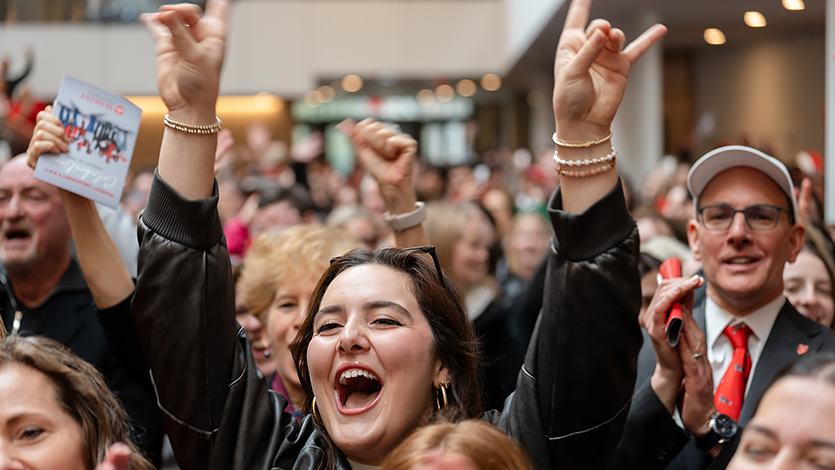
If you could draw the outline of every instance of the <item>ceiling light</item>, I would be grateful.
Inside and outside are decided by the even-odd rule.
[[[726,41],[725,35],[722,32],[722,31],[716,28],[709,28],[704,31],[704,38],[707,43],[713,45],[723,45]]]
[[[492,73],[488,73],[482,77],[481,81],[481,85],[485,90],[490,91],[496,91],[501,88],[502,84],[501,78],[497,75]]]
[[[530,107],[535,108],[539,108],[543,106],[545,102],[544,94],[536,90],[534,90],[527,93],[526,100]]]
[[[477,87],[476,83],[472,80],[468,79],[463,79],[456,84],[456,90],[458,94],[464,97],[470,97],[474,95],[477,91]]]
[[[427,107],[432,106],[435,102],[435,93],[430,89],[423,89],[417,93],[417,101],[420,106]]]
[[[803,10],[805,9],[805,5],[803,0],[782,0],[782,4],[785,9],[794,11]]]
[[[747,11],[744,15],[744,22],[750,27],[757,28],[766,26],[766,20],[764,16],[760,12],[754,11]]]
[[[447,84],[443,84],[438,86],[435,90],[436,97],[438,101],[443,102],[449,102],[453,100],[455,96],[455,91],[452,86]]]
[[[357,75],[352,74],[344,77],[341,83],[342,88],[347,92],[351,93],[356,92],[362,89],[364,83],[362,78]]]
[[[321,103],[327,103],[333,100],[335,96],[335,90],[330,86],[326,85],[318,88],[318,90],[322,97]]]
[[[321,92],[317,90],[313,90],[305,93],[304,101],[307,106],[311,108],[315,108],[319,106],[322,102],[323,97]]]

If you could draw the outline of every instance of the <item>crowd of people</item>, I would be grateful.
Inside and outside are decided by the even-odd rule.
[[[157,46],[156,74],[160,96],[169,110],[157,169],[132,175],[120,214],[107,216],[89,200],[35,179],[30,166],[68,149],[64,129],[48,107],[33,120],[28,150],[0,166],[0,320],[0,468],[141,469],[159,468],[430,469],[835,468],[835,297],[835,242],[822,214],[820,174],[791,167],[752,146],[722,145],[691,164],[667,158],[634,193],[621,176],[610,129],[624,93],[630,68],[667,30],[655,24],[627,46],[624,33],[602,18],[589,22],[590,0],[572,0],[554,60],[555,152],[490,156],[490,165],[437,168],[420,159],[416,139],[374,119],[339,124],[354,146],[359,168],[350,178],[339,177],[309,142],[289,160],[272,158],[257,128],[246,145],[236,145],[215,114],[228,28],[229,1],[209,0],[205,13],[193,4],[166,5],[142,18]],[[669,339],[666,317],[675,304],[681,307],[683,326],[678,343]],[[683,277],[659,280],[661,261],[675,257],[683,263]]]

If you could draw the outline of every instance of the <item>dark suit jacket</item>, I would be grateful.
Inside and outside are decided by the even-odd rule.
[[[644,342],[640,352],[636,390],[622,439],[607,468],[611,470],[632,469],[652,469],[693,470],[707,468],[724,469],[736,448],[737,441],[729,442],[715,461],[695,447],[695,439],[677,425],[670,414],[657,397],[648,383],[656,364],[654,351],[646,331],[644,330]],[[752,417],[763,394],[778,372],[799,357],[798,345],[808,345],[807,355],[825,351],[835,351],[835,332],[801,315],[786,301],[778,315],[754,371],[738,423],[744,427]],[[693,315],[700,328],[705,331],[705,313],[706,287],[701,287],[695,294]]]

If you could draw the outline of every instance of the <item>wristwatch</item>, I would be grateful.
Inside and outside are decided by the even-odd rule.
[[[739,429],[737,422],[727,415],[716,412],[711,417],[709,423],[709,431],[703,436],[696,438],[696,447],[703,451],[707,451],[718,444],[722,444],[730,440],[738,433]]]

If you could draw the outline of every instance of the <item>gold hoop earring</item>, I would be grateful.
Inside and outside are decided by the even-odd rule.
[[[440,410],[444,409],[448,406],[448,402],[446,390],[451,384],[451,380],[449,378],[438,384],[440,389],[436,389],[436,405],[439,411]],[[440,392],[441,397],[443,400],[443,405],[442,407],[438,396],[438,392]]]
[[[313,397],[312,402],[311,412],[315,421],[320,421],[316,411],[316,399],[317,398]]]

